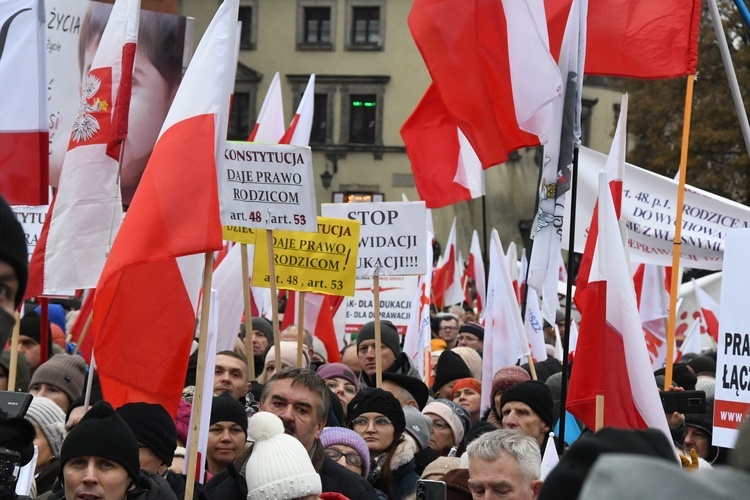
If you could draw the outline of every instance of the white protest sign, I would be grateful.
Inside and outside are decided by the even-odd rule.
[[[380,280],[380,307],[381,319],[391,321],[401,335],[405,334],[411,316],[411,303],[414,298],[419,278],[418,276],[382,276]],[[354,297],[345,299],[346,307],[346,324],[345,329],[346,333],[357,333],[364,324],[374,320],[374,299],[372,278],[361,278],[356,280]]]
[[[750,409],[750,325],[747,320],[747,312],[750,308],[750,295],[740,292],[746,289],[750,276],[750,266],[746,254],[747,249],[750,245],[750,230],[734,229],[727,231],[721,294],[722,300],[720,313],[713,426],[713,445],[733,448],[741,425]]]
[[[322,216],[357,220],[361,222],[357,272],[358,277],[372,276],[377,271],[382,276],[400,276],[424,274],[429,270],[426,260],[426,210],[424,201],[412,202],[353,203],[345,204],[341,203],[321,204]]]
[[[628,242],[631,261],[671,266],[678,182],[626,162],[623,182],[622,218],[628,230]],[[750,227],[750,209],[732,201],[690,186],[686,186],[684,202],[681,245],[681,265],[691,268],[714,270],[721,270],[725,236],[728,229]],[[596,200],[598,172],[605,166],[607,156],[582,146],[579,157],[579,166],[575,250],[583,253],[587,233]],[[566,206],[563,245],[567,250],[570,207]]]
[[[242,242],[243,228],[278,229],[313,232],[317,231],[317,215],[312,173],[312,155],[309,147],[226,141],[218,176],[221,207],[221,217],[225,238]]]
[[[12,209],[17,219],[21,224],[25,234],[29,260],[30,260],[42,230],[42,227],[48,211],[49,205],[44,205],[40,206],[13,206]]]

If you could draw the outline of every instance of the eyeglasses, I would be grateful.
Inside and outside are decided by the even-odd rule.
[[[383,429],[393,424],[387,417],[381,416],[373,419],[373,420],[363,417],[358,417],[352,420],[351,424],[353,429],[358,430],[356,429],[364,430],[368,428],[371,422],[373,423],[376,429]]]
[[[352,466],[357,467],[362,467],[364,463],[363,459],[358,453],[354,452],[348,453],[344,453],[334,448],[327,448],[325,451],[326,456],[332,460],[337,461],[344,455],[346,463]]]
[[[331,379],[326,381],[326,385],[330,390],[334,392],[343,386],[343,391],[349,395],[353,396],[358,392],[355,386],[351,384],[343,382],[341,383],[335,380]]]
[[[457,331],[458,329],[457,327],[453,326],[448,326],[444,327],[440,327],[439,330],[440,331]]]
[[[433,421],[432,426],[434,429],[442,431],[450,428],[448,424],[440,420],[437,420]]]

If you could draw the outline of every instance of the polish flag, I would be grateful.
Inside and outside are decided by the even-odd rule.
[[[668,317],[669,305],[668,279],[665,267],[651,264],[639,264],[633,276],[639,313],[652,365],[653,371],[662,368],[666,365],[667,343],[666,321]]]
[[[696,298],[701,312],[701,319],[709,335],[713,338],[714,342],[718,343],[719,324],[718,319],[720,311],[720,306],[707,293],[703,291],[694,279],[693,282]]]
[[[483,310],[486,301],[486,291],[485,270],[483,258],[479,241],[478,232],[474,229],[471,242],[468,264],[466,268],[466,275],[474,281],[476,293],[476,307],[479,315]]]
[[[3,24],[0,51],[0,148],[0,191],[10,205],[48,205],[48,185],[49,133],[47,122],[46,28],[44,3],[39,0],[6,0],[0,3],[0,20]]]
[[[670,433],[652,372],[637,306],[633,282],[629,274],[627,262],[610,189],[605,174],[600,174],[598,231],[587,286],[577,302],[582,315],[575,362],[570,380],[567,410],[583,422],[588,428],[595,429],[596,395],[604,395],[604,426],[633,429],[654,428],[661,430],[669,438]]]
[[[312,127],[314,111],[314,104],[315,74],[311,74],[308,83],[298,106],[298,109],[284,135],[279,141],[280,144],[289,144],[299,146],[308,146]]]
[[[285,123],[283,107],[282,94],[280,82],[280,76],[277,71],[272,80],[266,95],[256,122],[248,138],[248,142],[256,142],[268,144],[278,144],[285,133]]]
[[[430,372],[425,366],[425,352],[430,352],[431,348],[430,297],[430,292],[432,285],[432,274],[428,272],[419,277],[417,288],[410,312],[410,320],[405,333],[403,349],[414,365],[425,383],[430,386],[429,376]],[[432,246],[426,245],[426,256],[427,262],[431,262],[433,257]],[[432,240],[432,233],[427,232],[427,239]]]
[[[536,290],[529,288],[527,296],[526,316],[524,323],[525,330],[528,341],[530,352],[535,362],[545,361],[548,358],[543,328],[543,320],[539,306],[539,300]]]
[[[484,173],[480,162],[473,149],[446,108],[434,84],[428,88],[422,99],[401,129],[401,133],[412,168],[418,193],[428,208],[438,208],[485,195]]]
[[[449,236],[443,256],[434,272],[433,279],[433,299],[435,304],[439,311],[445,307],[461,303],[463,299],[463,290],[461,286],[461,270],[457,260],[456,237],[456,219],[454,218]]]
[[[492,404],[490,400],[492,380],[495,373],[501,368],[511,365],[515,365],[519,359],[527,357],[530,352],[520,311],[513,287],[498,233],[493,229],[490,242],[490,264],[485,315],[485,336],[483,354],[481,407],[483,411]]]
[[[339,346],[333,322],[333,311],[330,300],[334,297],[318,293],[304,292],[304,323],[303,328],[322,341],[325,346],[329,362],[340,362],[340,350],[343,346]],[[289,326],[297,324],[299,312],[297,305],[298,292],[289,290],[284,317],[281,327],[281,331]]]
[[[131,401],[159,402],[174,416],[178,407],[195,327],[196,311],[206,253],[220,250],[223,244],[219,210],[217,170],[226,136],[230,94],[234,82],[229,79],[234,60],[238,0],[224,0],[207,29],[194,55],[175,97],[128,213],[107,261],[97,288],[94,306],[94,345],[104,397],[116,407]]]
[[[516,247],[514,242],[510,242],[505,256],[507,265],[518,304],[520,305],[522,301],[520,282],[519,277],[520,273]]]
[[[89,72],[82,86],[78,116],[75,121],[63,165],[58,190],[45,222],[41,243],[36,246],[31,267],[34,273],[43,277],[43,293],[52,294],[77,289],[90,289],[95,287],[104,266],[110,246],[120,226],[123,216],[118,163],[120,144],[127,138],[128,116],[140,10],[140,0],[117,0],[113,7]]]

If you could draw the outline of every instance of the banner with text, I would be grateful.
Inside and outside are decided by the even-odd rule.
[[[750,410],[750,326],[747,321],[747,312],[750,308],[750,295],[737,292],[745,289],[750,278],[750,264],[746,256],[746,249],[750,247],[750,230],[733,229],[727,231],[721,294],[722,299],[720,312],[715,395],[713,422],[713,445],[733,448],[741,425]]]
[[[361,227],[357,265],[357,277],[373,276],[377,271],[380,276],[401,276],[425,274],[428,270],[428,264],[425,260],[426,250],[426,210],[424,201],[412,202],[350,203],[321,204],[322,215],[360,221]]]
[[[411,312],[411,303],[414,298],[419,278],[418,276],[382,276],[380,280],[380,311],[381,319],[390,321],[394,324],[401,335],[405,335]],[[371,277],[356,279],[356,290],[353,298],[346,299],[346,333],[357,333],[364,324],[374,320],[374,304],[373,281]]]
[[[317,228],[317,210],[312,175],[312,162],[311,149],[307,147],[226,141],[218,176],[224,238],[228,240],[250,243],[251,235],[245,230],[249,228],[315,232]]]
[[[322,217],[317,217],[317,233],[279,230],[273,232],[274,261],[277,288],[322,293],[331,295],[350,296],[355,294],[356,265],[360,225],[359,221]],[[256,231],[253,277],[253,286],[270,287],[270,279],[266,231]]]
[[[628,241],[631,261],[671,266],[678,182],[627,163],[625,167],[622,203],[622,218],[628,230]],[[728,228],[750,228],[750,209],[732,201],[690,186],[686,186],[683,213],[681,244],[681,263],[684,267],[712,270],[720,270],[722,266],[725,236]],[[604,167],[607,156],[582,146],[580,151],[575,250],[582,253],[597,196],[597,175]],[[564,227],[563,245],[567,246],[569,227],[566,223]],[[568,205],[565,221],[570,221]]]
[[[46,217],[49,207],[48,205],[34,206],[20,206],[13,206],[12,209],[18,221],[22,226],[26,237],[26,241],[28,252],[28,259],[30,260],[40,235],[44,221]]]

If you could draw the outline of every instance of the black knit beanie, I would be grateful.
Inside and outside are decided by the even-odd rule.
[[[176,447],[177,434],[175,424],[171,417],[164,407],[159,404],[153,404],[142,402],[126,403],[115,411],[126,422],[137,438],[138,442],[148,447],[167,465],[171,465]]]
[[[551,429],[554,425],[555,421],[554,414],[554,404],[550,389],[543,382],[531,380],[514,385],[503,392],[501,397],[500,410],[508,402],[515,401],[527,404]]]
[[[28,277],[28,257],[25,232],[12,210],[3,197],[0,195],[0,261],[4,261],[14,269],[18,285],[14,303],[16,308],[21,304],[26,289]]]
[[[432,388],[435,393],[442,387],[452,381],[464,378],[472,378],[471,371],[461,357],[461,356],[449,350],[445,350],[441,354],[435,366],[435,377]]]
[[[397,438],[404,432],[406,424],[404,413],[399,400],[389,392],[378,388],[375,388],[359,392],[349,403],[347,409],[347,422],[350,426],[353,420],[364,413],[372,412],[381,414],[390,419],[394,426],[395,432],[394,437]]]
[[[212,425],[218,422],[231,422],[240,425],[247,435],[248,421],[244,406],[227,392],[225,392],[218,396],[214,396],[212,402],[211,413],[209,425]]]
[[[72,458],[82,456],[96,456],[106,458],[117,462],[123,466],[129,474],[134,482],[138,482],[140,467],[138,445],[136,437],[123,419],[119,416],[108,402],[102,401],[95,404],[81,419],[65,438],[61,450],[59,479],[63,482],[63,470],[66,462]]]
[[[390,321],[384,320],[380,322],[381,326],[381,342],[387,346],[392,351],[397,358],[401,352],[400,343],[400,338],[396,327]],[[363,340],[374,340],[375,336],[375,323],[373,321],[363,325],[356,337],[357,348],[360,344]]]
[[[467,322],[459,328],[459,333],[468,333],[473,335],[477,337],[481,340],[484,340],[484,328],[481,324],[473,322]]]

